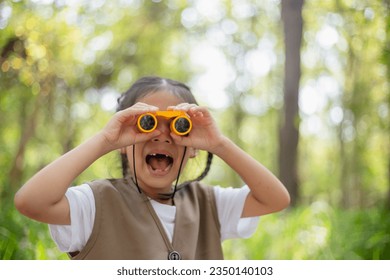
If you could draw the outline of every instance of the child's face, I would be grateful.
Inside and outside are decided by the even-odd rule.
[[[161,131],[161,134],[149,141],[141,143],[135,145],[135,165],[138,184],[145,192],[151,195],[156,195],[160,193],[167,193],[171,192],[172,184],[177,178],[179,168],[184,152],[184,147],[176,145],[170,135],[170,120],[158,117],[158,121],[157,130]],[[184,102],[183,100],[168,92],[163,91],[159,91],[147,95],[137,101],[158,107],[161,110],[166,110],[168,106],[173,106]],[[126,151],[129,162],[130,172],[133,173],[133,151],[132,147],[127,147]],[[193,149],[189,148],[186,153],[183,163],[183,169],[189,157],[194,155]]]

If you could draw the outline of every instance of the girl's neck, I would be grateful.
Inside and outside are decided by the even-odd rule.
[[[155,201],[161,204],[169,205],[170,206],[174,206],[174,202],[172,198],[166,199],[157,199],[151,198]]]
[[[173,192],[172,187],[170,191],[171,192],[157,191],[153,191],[145,190],[145,188],[140,187],[138,181],[138,185],[137,187],[139,188],[140,192],[144,193],[147,197],[162,204],[173,205],[174,205],[174,201],[171,195],[172,190]],[[135,180],[132,177],[130,178],[133,183],[136,184]]]
[[[173,198],[170,195],[170,193],[151,193],[142,189],[140,190],[149,198],[159,203],[173,206],[174,204]]]

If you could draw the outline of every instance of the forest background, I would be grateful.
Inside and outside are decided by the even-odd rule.
[[[138,78],[145,75],[157,75],[180,80],[190,85],[199,102],[211,109],[224,133],[279,176],[290,191],[293,200],[290,208],[280,213],[262,217],[257,232],[248,240],[230,240],[223,243],[226,259],[390,259],[390,32],[390,2],[386,0],[281,0],[109,0],[7,0],[0,3],[0,259],[67,259],[66,255],[59,252],[49,235],[47,226],[23,217],[13,208],[13,196],[20,186],[39,169],[85,140],[100,129],[115,111],[116,99]],[[97,161],[73,183],[78,184],[92,179],[121,176],[119,155],[112,153]],[[224,163],[216,159],[206,180],[208,184],[240,187],[243,183]],[[200,161],[191,167],[196,171],[203,166]]]

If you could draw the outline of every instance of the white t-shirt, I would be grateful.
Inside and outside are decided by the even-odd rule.
[[[69,188],[65,194],[69,202],[70,208],[71,225],[49,225],[51,235],[60,250],[64,252],[68,252],[81,251],[86,244],[92,232],[96,212],[94,196],[92,190],[89,185],[85,184],[78,186]],[[222,188],[217,186],[213,188],[215,194],[218,216],[221,226],[221,241],[234,238],[248,238],[254,233],[257,227],[259,219],[258,217],[248,218],[240,218],[246,198],[249,192],[249,188],[245,186],[241,188]],[[159,203],[151,199],[151,204],[160,219],[171,242],[174,230],[175,222],[176,207],[169,205]]]

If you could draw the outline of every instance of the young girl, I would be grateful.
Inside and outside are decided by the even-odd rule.
[[[118,111],[102,130],[85,142],[48,165],[31,178],[15,195],[15,205],[21,213],[33,219],[49,224],[51,233],[60,250],[68,253],[74,259],[223,259],[221,242],[227,238],[248,237],[255,232],[259,216],[282,210],[289,205],[289,194],[279,180],[266,168],[242,150],[220,132],[206,107],[198,106],[189,88],[180,82],[157,77],[144,77],[134,83],[132,87],[119,98]],[[119,151],[122,157],[123,179],[96,180],[83,185],[69,188],[73,180],[96,160],[110,151]],[[208,172],[213,154],[225,161],[242,179],[246,185],[241,188],[208,187],[199,182]],[[196,179],[177,186],[180,173],[190,158],[194,158],[199,150],[208,151],[206,170]],[[187,135],[177,135],[170,126],[172,119],[159,115],[160,111],[184,113],[191,120],[192,128]],[[138,118],[145,113],[150,113],[156,116],[157,127],[151,132],[142,132],[137,126]]]

